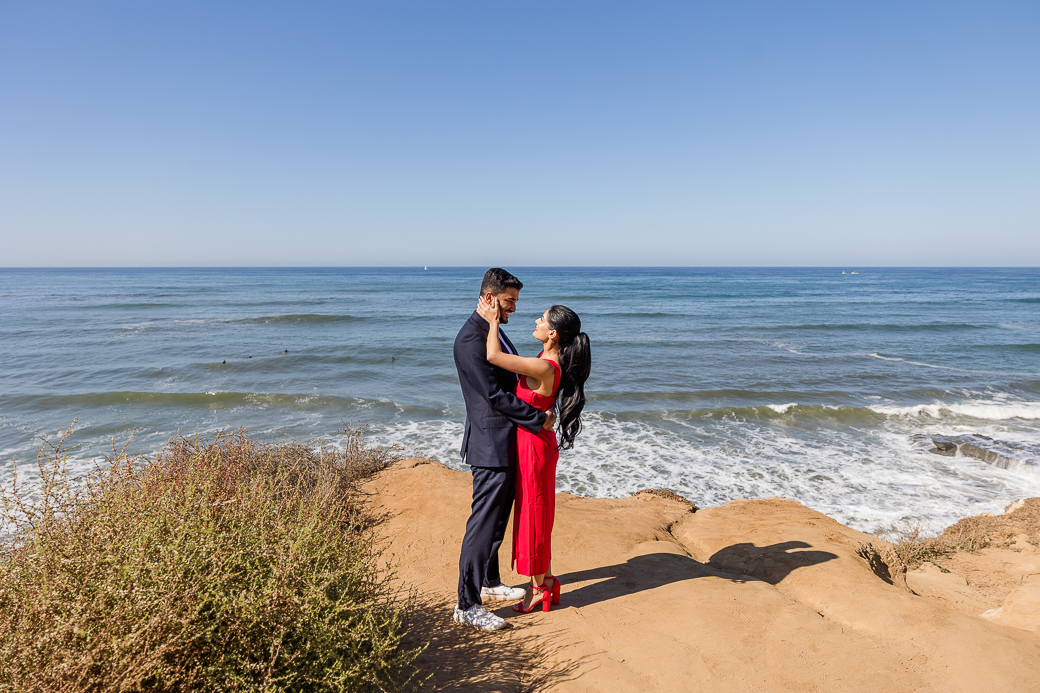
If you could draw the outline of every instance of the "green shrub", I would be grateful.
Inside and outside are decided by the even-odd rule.
[[[405,688],[417,652],[402,645],[409,604],[396,601],[388,568],[380,563],[375,538],[357,496],[356,481],[395,460],[393,450],[366,448],[357,429],[352,429],[344,452],[298,444],[262,445],[242,435],[221,435],[209,443],[177,439],[152,461],[118,455],[85,479],[70,481],[61,442],[38,460],[40,483],[3,488],[4,519],[15,528],[0,554],[0,691],[387,691]]]

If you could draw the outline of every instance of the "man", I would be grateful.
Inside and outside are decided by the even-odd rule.
[[[454,357],[466,406],[467,416],[461,450],[463,460],[472,468],[473,480],[472,507],[461,549],[458,600],[453,616],[454,620],[483,630],[498,630],[506,625],[505,620],[488,611],[483,605],[483,600],[520,600],[526,595],[524,588],[502,585],[500,577],[498,552],[503,540],[514,497],[517,460],[516,425],[536,433],[541,428],[551,429],[555,422],[555,414],[542,412],[517,398],[514,393],[517,375],[492,365],[485,358],[489,324],[474,311],[457,335],[454,345]],[[500,308],[500,323],[504,325],[515,310],[522,283],[505,269],[491,268],[484,275],[480,291],[482,298],[497,297]],[[516,350],[504,333],[499,331],[503,350],[516,355]]]

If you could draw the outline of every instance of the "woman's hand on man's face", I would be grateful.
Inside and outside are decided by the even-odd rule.
[[[492,295],[489,302],[486,297],[482,296],[478,299],[477,313],[490,324],[499,323],[499,305],[497,297]]]

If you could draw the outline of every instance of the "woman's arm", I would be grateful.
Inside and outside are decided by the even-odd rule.
[[[518,374],[527,376],[533,380],[538,380],[539,384],[531,387],[532,383],[528,383],[528,387],[537,390],[541,382],[547,375],[550,379],[554,377],[552,368],[545,359],[530,357],[523,357],[507,353],[502,350],[499,335],[499,310],[497,298],[492,297],[490,304],[482,296],[477,309],[478,314],[488,322],[489,328],[486,346],[487,354],[487,360],[493,365]]]
[[[544,413],[517,397],[510,387],[508,391],[502,389],[499,379],[495,374],[496,368],[486,360],[485,332],[475,327],[472,331],[463,330],[457,339],[453,350],[460,383],[467,398],[473,395],[487,401],[493,413],[503,416],[513,423],[537,434],[539,428],[552,429],[556,418],[552,412]],[[481,425],[481,420],[475,420],[476,425]]]

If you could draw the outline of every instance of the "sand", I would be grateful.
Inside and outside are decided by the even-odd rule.
[[[592,499],[558,493],[553,570],[563,583],[562,603],[549,613],[516,614],[502,601],[486,605],[511,623],[506,630],[486,634],[452,623],[450,616],[456,593],[459,549],[468,513],[471,477],[435,462],[411,458],[383,472],[366,484],[372,506],[386,517],[381,529],[403,589],[413,590],[427,606],[415,624],[414,639],[432,643],[418,663],[430,677],[428,689],[452,691],[896,691],[1040,691],[1040,554],[1028,533],[1005,545],[930,563],[908,573],[886,563],[886,544],[789,499],[734,500],[722,506],[696,510],[682,500],[645,493],[622,499]],[[508,534],[501,563],[505,580],[513,585],[525,580],[508,569]]]

